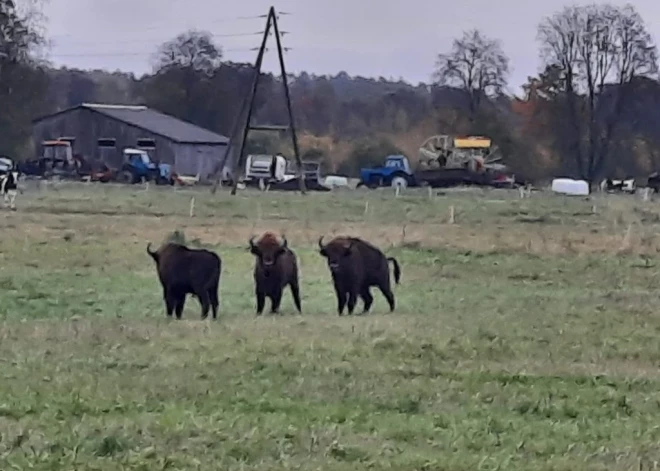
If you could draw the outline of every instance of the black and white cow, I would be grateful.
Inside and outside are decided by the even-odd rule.
[[[15,209],[15,201],[18,189],[18,184],[19,172],[13,170],[0,177],[0,192],[3,197],[5,207],[9,206],[11,209]]]
[[[633,194],[636,192],[636,183],[634,178],[630,178],[621,180],[615,180],[607,178],[600,183],[601,191],[608,192],[608,193],[615,192],[621,192]]]

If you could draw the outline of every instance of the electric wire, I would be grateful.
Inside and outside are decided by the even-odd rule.
[[[93,43],[93,50],[87,49],[80,51],[70,50],[77,42],[66,41],[59,43],[52,39],[65,38],[74,38],[73,34],[55,35],[50,38],[53,44],[67,47],[62,52],[50,51],[47,56],[58,59],[69,58],[102,57],[147,57],[156,55],[161,47],[176,40],[184,32],[175,35],[171,35],[166,39],[147,38],[125,39]],[[263,36],[264,31],[233,33],[214,33],[202,29],[190,28],[186,31],[198,31],[206,33],[212,38],[241,38]],[[150,51],[121,50],[108,51],[97,47],[102,44],[112,45],[125,44],[135,45],[139,44],[147,46],[151,45],[156,46]],[[266,19],[268,14],[263,15],[243,16],[213,20],[212,23],[227,23],[235,21]],[[257,51],[260,47],[230,47],[226,48],[219,45],[220,52],[224,53]],[[293,14],[288,12],[277,12],[276,17],[289,15]],[[139,32],[158,29],[161,27],[145,28],[140,28]],[[280,31],[281,38],[291,33],[288,31]],[[282,47],[283,52],[289,52],[292,47]],[[89,41],[77,43],[89,46]],[[273,31],[269,31],[268,37],[273,36]]]

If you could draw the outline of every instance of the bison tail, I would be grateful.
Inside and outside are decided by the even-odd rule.
[[[157,251],[152,251],[151,248],[151,243],[148,243],[147,248],[146,247],[147,252],[153,259],[157,264],[159,261],[159,255]]]
[[[387,258],[388,262],[392,262],[392,263],[394,267],[394,275],[395,283],[399,285],[401,274],[400,266],[397,260],[393,257],[389,257],[390,258]]]

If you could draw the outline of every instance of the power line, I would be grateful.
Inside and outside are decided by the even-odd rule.
[[[222,18],[214,19],[206,23],[213,25],[224,24],[239,21],[262,19],[266,19],[268,15],[255,15],[253,16],[241,16],[229,18]],[[173,27],[177,29],[197,29],[197,28],[188,26],[184,27],[168,24],[159,24],[161,25],[141,26],[135,32],[153,31],[158,30],[163,28],[172,29]],[[75,33],[65,33],[51,36],[51,38],[58,38],[75,36]],[[293,13],[281,12],[277,14],[287,16]],[[203,30],[205,28],[199,28]]]
[[[112,51],[108,52],[95,50],[90,50],[75,52],[53,53],[49,56],[56,57],[79,57],[124,56],[139,56],[150,55],[158,52],[158,47],[149,52],[137,52],[133,50],[129,51]],[[219,48],[223,52],[252,51],[258,50],[258,47],[248,48],[223,48],[220,44]],[[265,33],[264,32],[248,33],[244,33],[236,35],[231,34],[219,35],[213,37],[218,37],[254,36],[258,35],[261,36]],[[286,31],[280,31],[279,34],[282,37],[291,33]],[[155,41],[155,43],[160,43],[160,45],[174,40],[159,41]],[[141,41],[125,41],[124,43],[136,44]],[[290,47],[282,47],[283,51],[287,52],[293,48]],[[272,36],[274,32],[269,32],[268,37]]]
[[[144,52],[127,51],[107,52],[95,52],[73,53],[53,53],[46,55],[49,57],[63,58],[84,57],[142,57],[156,55],[160,52],[154,49],[154,51]],[[255,47],[253,48],[235,48],[221,49],[221,53],[230,52],[253,52],[259,49]],[[283,52],[288,52],[295,48],[289,47],[282,47]],[[266,47],[266,51],[270,50]]]
[[[95,52],[73,53],[62,53],[64,54],[57,53],[49,54],[48,57],[118,57],[141,56],[146,56],[158,54],[157,50],[146,52],[127,51],[105,52]],[[255,51],[259,48],[230,48],[226,49],[222,48],[220,52],[242,52]]]
[[[161,39],[154,38],[130,39],[96,42],[92,43],[95,45],[106,44],[131,44],[142,43],[146,44],[151,43],[155,44],[158,43],[163,43],[175,41],[179,35],[165,39],[161,38]],[[211,38],[229,38],[250,37],[263,35],[263,31],[258,32],[234,33],[210,33]],[[81,39],[80,42],[72,42],[60,43],[63,44],[69,45],[82,44],[89,45],[90,41],[85,41]]]
[[[262,18],[259,16],[255,16],[251,17],[241,17],[218,19],[212,20],[208,23],[213,25],[218,24],[224,24],[236,21],[242,21],[252,19],[257,19]],[[160,24],[161,25],[144,26],[140,26],[137,31],[141,32],[146,31],[152,31],[160,29],[164,27],[170,28],[174,27],[178,29],[180,27],[175,25],[169,24],[168,25]],[[64,34],[52,36],[55,37],[69,37],[74,35],[74,33],[64,33]]]
[[[89,51],[54,53],[46,54],[50,58],[70,58],[99,57],[150,57],[158,54],[158,49],[154,49],[150,51],[110,51],[106,52],[98,51]],[[231,38],[238,37],[263,36],[265,31],[248,33],[225,33],[209,34],[214,38]],[[113,41],[112,44],[124,43],[128,43],[132,44],[141,43],[145,44],[150,42],[163,44],[176,40],[180,33],[165,40],[149,40],[145,39],[139,40],[133,40]],[[233,21],[260,19],[268,19],[269,13],[264,15],[244,16],[215,20],[214,23],[225,23]],[[226,48],[220,46],[219,48],[222,53],[237,52],[248,52],[257,51],[260,47]],[[292,13],[286,12],[276,12],[274,16],[279,19],[279,15],[292,15]],[[291,32],[286,31],[279,31],[279,37],[283,37]],[[158,29],[158,27],[152,28],[148,28],[140,27],[139,32],[148,30]],[[282,51],[287,54],[292,48],[290,47],[282,47]],[[271,37],[274,33],[270,30],[267,35]],[[70,34],[58,37],[74,36]],[[190,29],[199,31],[199,29],[191,28]],[[91,43],[85,42],[86,46]],[[270,50],[265,47],[264,51]]]

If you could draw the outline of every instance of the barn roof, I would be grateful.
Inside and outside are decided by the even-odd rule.
[[[33,123],[77,109],[83,108],[88,109],[129,125],[137,127],[178,143],[193,144],[211,144],[222,145],[228,143],[228,138],[224,136],[171,116],[143,106],[96,104],[84,103],[75,107],[35,119]]]

